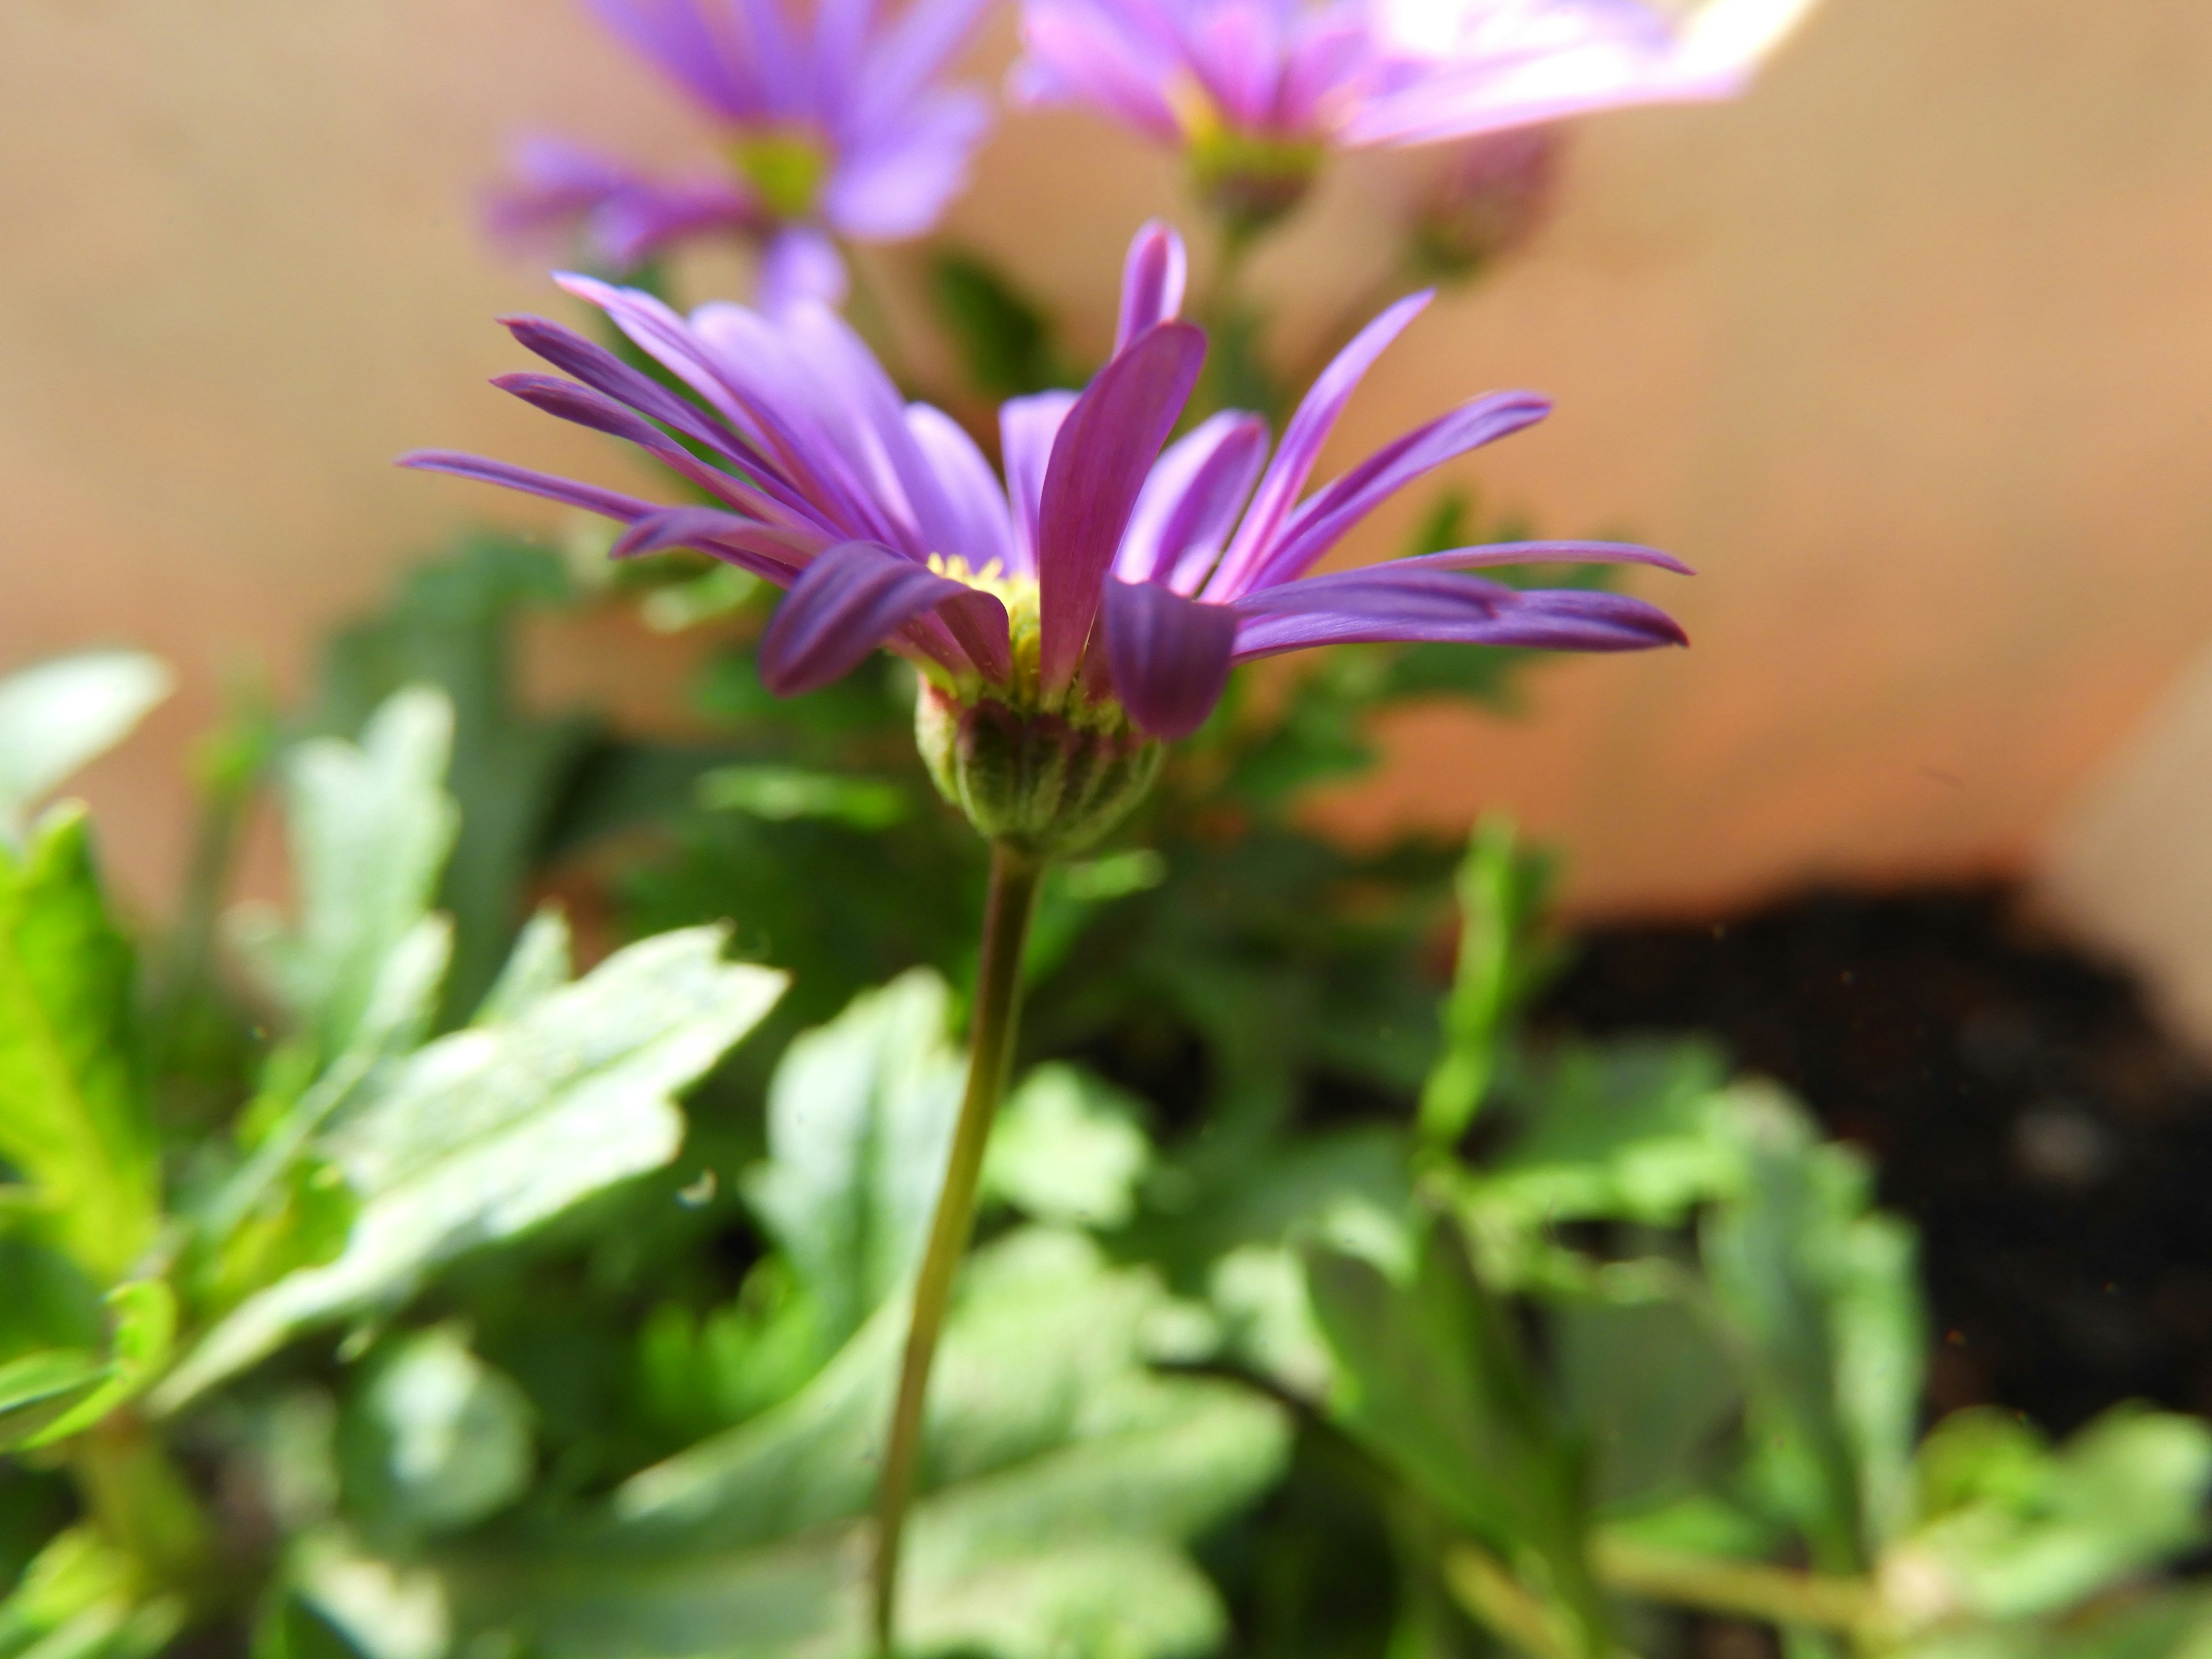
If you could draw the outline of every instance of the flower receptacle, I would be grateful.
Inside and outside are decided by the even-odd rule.
[[[939,790],[986,837],[1046,859],[1077,852],[1099,840],[1126,818],[1155,781],[1164,757],[1165,747],[1120,720],[1110,724],[1079,723],[1056,714],[1021,712],[988,697],[965,703],[934,684],[923,683],[916,705],[916,744]]]

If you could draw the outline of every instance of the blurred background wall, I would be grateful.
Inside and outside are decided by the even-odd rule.
[[[1579,126],[1554,217],[1509,270],[1436,307],[1372,377],[1338,440],[1339,463],[1477,389],[1523,384],[1559,400],[1552,422],[1463,465],[1468,482],[1554,533],[1629,532],[1687,556],[1703,574],[1641,584],[1686,621],[1694,650],[1545,668],[1518,724],[1420,714],[1393,729],[1389,775],[1328,810],[1352,834],[1407,817],[1450,827],[1496,804],[1564,845],[1585,909],[1685,908],[1742,898],[1812,876],[1887,878],[2050,867],[2063,902],[2175,972],[2199,972],[2212,1027],[2212,846],[2162,779],[2212,766],[2212,689],[2186,718],[2187,665],[2212,633],[2212,6],[2187,0],[1829,0],[1746,100],[1728,107],[1614,114]],[[474,204],[517,128],[550,125],[671,161],[697,156],[702,134],[657,83],[593,30],[572,0],[10,0],[0,11],[0,664],[100,641],[145,644],[179,666],[185,692],[89,784],[129,884],[155,903],[181,858],[183,744],[210,716],[221,674],[250,661],[297,685],[319,634],[458,524],[527,512],[491,492],[390,470],[401,448],[449,445],[619,481],[623,461],[482,384],[521,358],[490,318],[561,303],[536,273],[487,251]],[[1103,336],[1123,240],[1174,198],[1172,167],[1085,116],[1011,117],[951,224]],[[1293,349],[1362,285],[1418,161],[1359,161],[1262,267]],[[647,711],[681,679],[668,651],[601,631],[539,641],[549,696],[605,690]],[[2207,926],[2183,926],[2156,895],[2193,869]],[[1388,552],[1413,503],[1352,553]],[[995,75],[1005,30],[978,58]]]

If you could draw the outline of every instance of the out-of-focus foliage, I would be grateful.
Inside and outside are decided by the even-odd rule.
[[[265,758],[295,859],[290,901],[137,949],[102,892],[83,810],[53,806],[0,853],[0,1659],[147,1659],[179,1644],[267,1659],[673,1659],[868,1655],[864,1561],[908,1297],[959,1096],[979,860],[914,765],[901,675],[890,667],[770,710],[746,659],[757,599],[703,575],[593,591],[528,548],[479,538],[335,653],[321,716],[295,729],[244,706],[204,778],[215,873]],[[1414,842],[1352,854],[1298,827],[1306,788],[1369,764],[1370,719],[1413,696],[1502,696],[1495,667],[1439,680],[1418,650],[1357,651],[1297,681],[1247,684],[1121,841],[1051,875],[1032,945],[1025,1055],[985,1159],[983,1240],[965,1271],[931,1393],[898,1627],[922,1655],[1596,1659],[1684,1653],[1692,1613],[1773,1625],[1793,1655],[1940,1659],[2189,1659],[2212,1638],[2212,1605],[2166,1572],[2201,1546],[2212,1432],[2195,1419],[2124,1405],[2062,1443],[1988,1409],[1923,1423],[1923,1330],[1910,1229],[1875,1206],[1869,1170],[1794,1103],[1693,1039],[1532,1042],[1521,1019],[1565,949],[1547,921],[1547,863],[1492,821],[1462,854]],[[726,635],[702,698],[722,737],[679,749],[526,712],[510,660],[520,610],[635,604]],[[583,930],[531,900],[545,884],[616,903]],[[175,985],[198,986],[194,1042],[174,1041]]]

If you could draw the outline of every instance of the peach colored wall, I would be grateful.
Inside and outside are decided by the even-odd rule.
[[[1447,824],[1499,802],[1566,843],[1588,904],[1685,904],[1823,870],[1898,873],[2016,861],[2212,627],[2212,6],[2182,0],[1830,0],[1751,98],[1731,108],[1624,113],[1583,128],[1559,216],[1527,256],[1484,290],[1443,302],[1379,371],[1346,423],[1341,457],[1480,387],[1522,383],[1558,397],[1553,422],[1467,465],[1466,476],[1564,534],[1627,526],[1698,564],[1697,581],[1644,584],[1678,606],[1698,642],[1692,653],[1553,667],[1535,685],[1535,719],[1504,727],[1425,713],[1398,725],[1392,774],[1331,811],[1353,830],[1402,814]],[[139,890],[157,890],[177,855],[177,755],[222,663],[252,656],[296,678],[317,629],[378,590],[400,560],[458,522],[514,508],[466,485],[393,473],[386,458],[416,443],[460,445],[615,479],[617,459],[482,386],[520,356],[487,319],[498,309],[551,302],[531,272],[491,260],[475,236],[469,199],[516,125],[551,123],[668,159],[692,153],[690,120],[560,0],[8,0],[0,20],[0,663],[97,639],[145,642],[179,664],[188,691],[90,783]],[[1169,167],[1081,116],[1022,118],[990,151],[954,224],[1102,329],[1122,240],[1173,188]],[[1307,331],[1362,282],[1408,164],[1359,163],[1260,274]],[[614,649],[567,666],[618,681],[629,671]]]

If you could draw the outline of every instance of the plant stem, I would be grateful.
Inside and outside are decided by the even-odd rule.
[[[1878,1612],[1878,1597],[1866,1580],[1804,1572],[1765,1564],[1720,1559],[1695,1553],[1655,1547],[1601,1533],[1592,1540],[1592,1553],[1600,1578],[1610,1589],[1634,1595],[1779,1625],[1854,1630]]]
[[[994,845],[970,1031],[970,1060],[966,1087],[931,1231],[915,1286],[912,1314],[879,1491],[877,1546],[872,1574],[876,1637],[884,1659],[894,1653],[893,1635],[902,1529],[915,1483],[927,1382],[957,1269],[972,1231],[978,1185],[991,1126],[1007,1081],[1018,1020],[1024,947],[1043,869],[1042,860],[1000,841]]]

